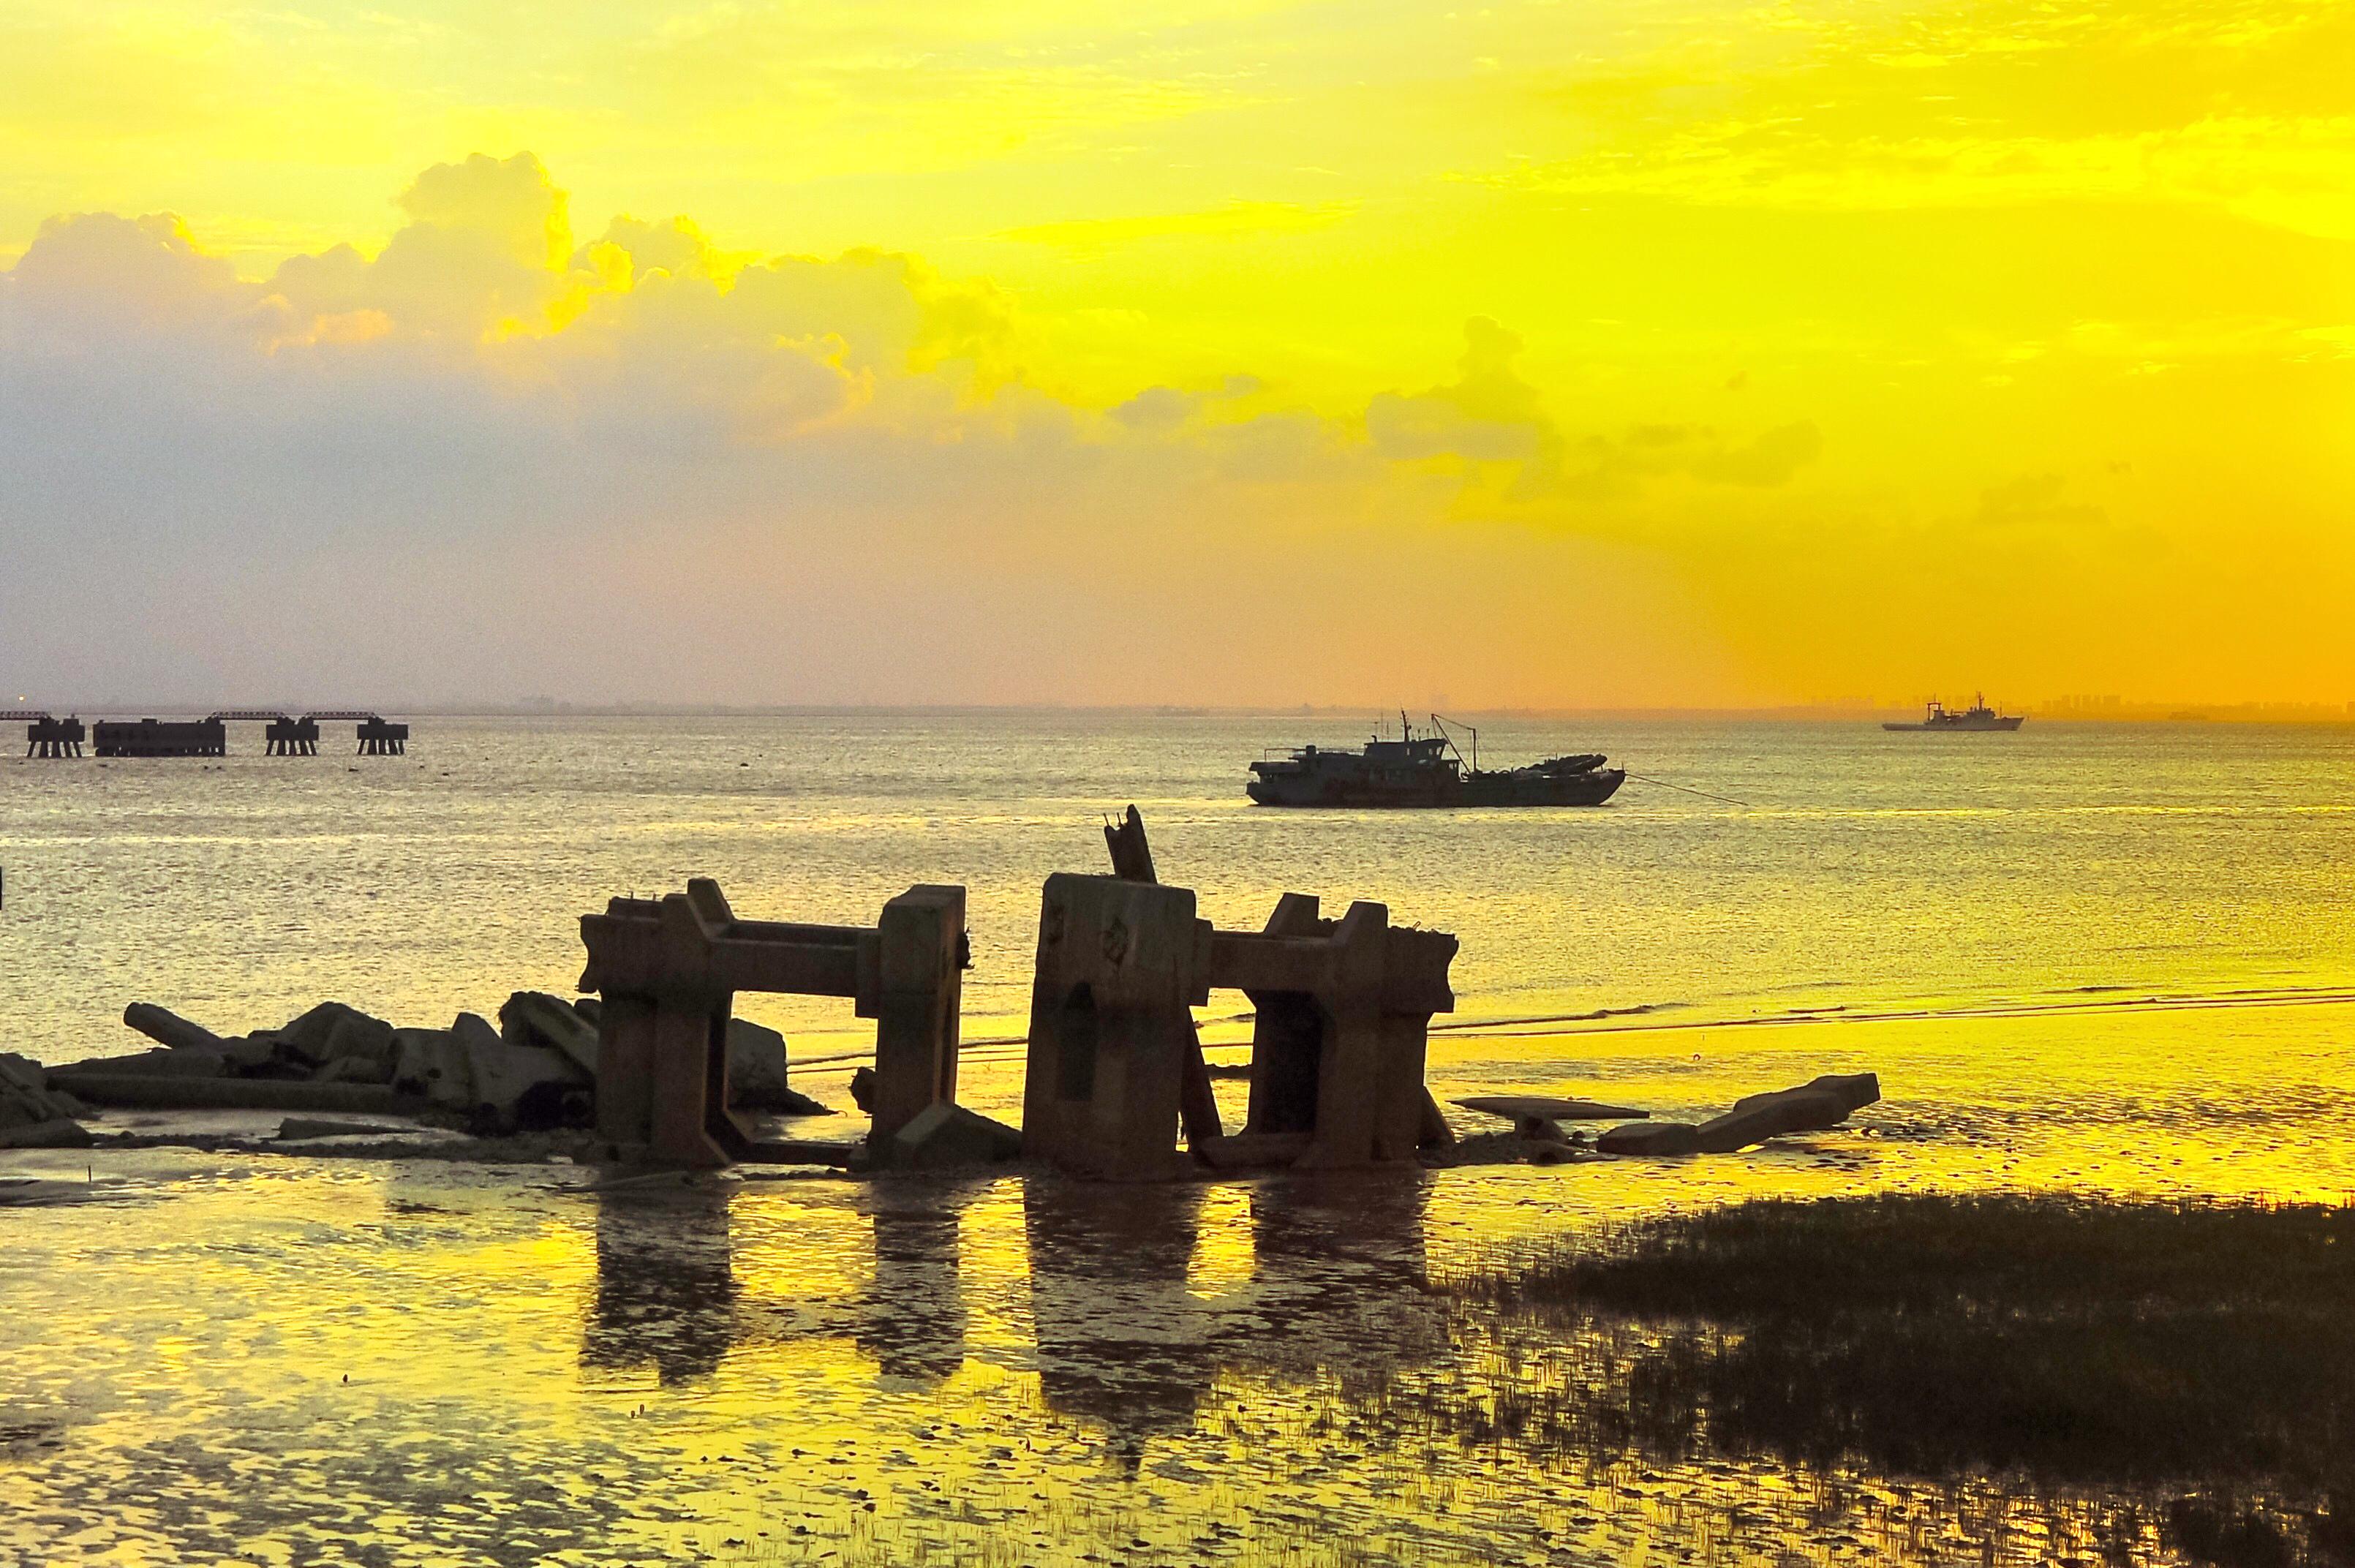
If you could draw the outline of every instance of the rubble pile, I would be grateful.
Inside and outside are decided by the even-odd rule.
[[[463,1011],[445,1028],[399,1027],[341,1002],[324,1002],[279,1028],[226,1038],[155,1004],[134,1003],[125,1009],[124,1023],[157,1043],[144,1053],[86,1060],[48,1072],[31,1065],[23,1089],[15,1072],[0,1081],[0,1129],[5,1129],[22,1099],[28,1125],[36,1094],[62,1100],[80,1115],[80,1103],[151,1107],[226,1107],[406,1115],[446,1121],[483,1138],[593,1125],[599,1029],[594,997],[576,1005],[547,993],[517,992],[500,1008],[498,1024]],[[809,1115],[827,1109],[788,1087],[786,1041],[774,1030],[737,1019],[729,1026],[728,1049],[733,1102],[743,1109]]]

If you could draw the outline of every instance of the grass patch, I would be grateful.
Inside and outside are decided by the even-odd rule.
[[[1506,1375],[1483,1387],[1417,1393],[1420,1413],[1471,1436],[1582,1452],[1636,1451],[1676,1459],[1708,1452],[1910,1477],[2004,1476],[2026,1485],[2147,1495],[2164,1514],[2169,1545],[2188,1557],[2249,1567],[2355,1559],[2355,1207],[2119,1200],[2004,1193],[1764,1200],[1623,1226],[1457,1282],[1459,1299],[1507,1326]]]

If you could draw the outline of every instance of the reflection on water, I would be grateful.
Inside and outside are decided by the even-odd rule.
[[[704,1187],[658,1193],[617,1193],[596,1195],[596,1287],[582,1328],[581,1364],[604,1371],[653,1367],[662,1386],[670,1387],[711,1375],[736,1340],[736,1289],[729,1225],[730,1191]]]
[[[1639,1557],[1785,1563],[2029,1562],[2108,1550],[2120,1562],[2167,1553],[2149,1499],[2095,1488],[2039,1493],[1984,1477],[1893,1477],[1828,1462],[1636,1441],[1625,1424],[1530,1425],[1531,1394],[1614,1384],[1660,1343],[1624,1326],[1561,1324],[1542,1336],[1434,1286],[1493,1254],[1500,1237],[1573,1228],[1648,1186],[1654,1204],[1715,1200],[1704,1166],[1458,1170],[1406,1179],[1334,1174],[1218,1185],[1115,1188],[1036,1178],[758,1182],[592,1193],[567,1174],[248,1161],[155,1154],[135,1202],[13,1212],[0,1277],[0,1562],[153,1561],[1061,1563],[1625,1563]]]

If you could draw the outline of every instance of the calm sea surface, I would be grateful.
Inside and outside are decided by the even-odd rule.
[[[1163,880],[1192,886],[1220,924],[1257,926],[1284,890],[1388,902],[1394,920],[1458,933],[1457,1012],[1433,1038],[1436,1090],[1588,1092],[1684,1115],[1827,1071],[1877,1070],[1888,1096],[1848,1131],[1738,1157],[1121,1192],[1008,1177],[959,1183],[755,1182],[668,1200],[581,1192],[581,1173],[144,1153],[0,1155],[0,1175],[96,1176],[102,1204],[0,1211],[0,1561],[442,1562],[1491,1562],[2043,1560],[2070,1553],[2071,1499],[2028,1519],[1951,1479],[1804,1475],[1767,1459],[1558,1458],[1381,1429],[1368,1390],[1412,1375],[1482,1384],[1487,1349],[1436,1316],[1423,1285],[1527,1238],[1756,1193],[2002,1185],[2338,1197],[2355,1189],[2355,729],[2030,725],[2017,736],[1889,736],[1866,724],[1614,721],[1483,726],[1484,761],[1589,750],[1740,805],[1633,781],[1607,808],[1553,812],[1294,814],[1249,807],[1242,766],[1264,746],[1362,740],[1365,727],[1323,720],[1026,717],[428,720],[405,758],[0,763],[0,1048],[57,1061],[142,1044],[118,1022],[125,1002],[157,1000],[227,1033],[272,1025],[328,997],[419,1025],[578,977],[580,913],[710,874],[747,916],[861,923],[911,882],[965,883],[977,961],[966,989],[967,1101],[1010,1118],[1040,879],[1103,866],[1100,822],[1132,801],[1146,813]],[[846,1004],[742,997],[794,1038],[800,1084],[837,1105],[861,1034]],[[1241,997],[1215,996],[1203,1019],[1216,1058],[1247,1037]]]

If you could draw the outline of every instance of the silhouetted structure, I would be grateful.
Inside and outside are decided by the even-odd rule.
[[[1477,766],[1477,731],[1468,726],[1475,748],[1468,761],[1457,748],[1438,714],[1430,731],[1420,734],[1401,712],[1401,739],[1371,738],[1361,752],[1305,745],[1279,759],[1263,758],[1251,763],[1246,793],[1256,805],[1289,807],[1363,808],[1429,808],[1497,806],[1584,806],[1604,805],[1625,781],[1625,770],[1607,767],[1604,754],[1562,755],[1509,770],[1483,770]]]
[[[389,722],[379,718],[371,717],[361,721],[357,729],[357,753],[361,755],[404,755],[410,728],[405,724]]]
[[[375,713],[357,710],[314,713],[299,718],[274,710],[218,710],[198,720],[100,720],[91,727],[96,756],[112,758],[218,757],[226,755],[227,724],[250,720],[265,724],[266,755],[316,756],[322,720],[357,720],[357,755],[403,755],[410,730],[407,724],[389,722]],[[20,715],[28,721],[28,756],[56,758],[81,756],[86,730],[78,717],[60,720],[43,711]]]
[[[160,720],[149,718],[135,721],[99,720],[92,727],[93,750],[99,758],[219,757],[225,755],[226,731],[220,720],[210,718],[199,720]]]
[[[1240,1136],[1190,1137],[1195,1154],[1215,1166],[1339,1167],[1412,1159],[1423,1145],[1447,1141],[1446,1126],[1422,1082],[1430,1017],[1454,1008],[1447,974],[1458,944],[1452,934],[1391,926],[1386,905],[1359,901],[1338,923],[1320,918],[1316,897],[1286,893],[1263,933],[1224,933],[1196,918],[1192,891],[1114,878],[1055,874],[1045,884],[1029,1028],[1024,1115],[1024,1152],[1078,1173],[1129,1181],[1170,1178],[1184,1168],[1173,1146],[1194,1038],[1190,1010],[1218,987],[1243,989],[1256,1006],[1248,1125]]]
[[[28,720],[27,757],[49,758],[80,757],[87,731],[77,715],[60,720],[44,711],[21,715]]]
[[[316,720],[307,718],[300,720],[282,717],[270,722],[265,730],[267,755],[317,755],[320,731]]]
[[[751,1137],[728,1110],[726,1033],[735,991],[751,990],[853,998],[858,1017],[878,1019],[870,1153],[881,1157],[896,1133],[936,1102],[954,1101],[962,972],[965,951],[964,890],[957,886],[917,886],[888,902],[876,927],[858,927],[739,921],[714,880],[695,878],[685,891],[655,900],[613,899],[603,914],[581,917],[589,960],[579,988],[601,993],[597,1104],[599,1135],[622,1149],[662,1163],[712,1168],[758,1153]]]

